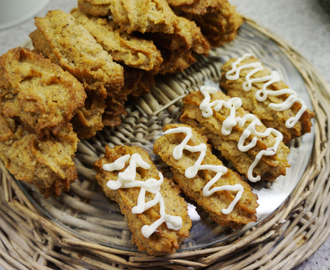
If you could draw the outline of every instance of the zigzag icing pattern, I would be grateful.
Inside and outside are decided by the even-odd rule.
[[[178,145],[173,149],[173,157],[178,160],[182,158],[184,148],[185,149],[192,152],[201,152],[200,155],[194,165],[190,167],[185,170],[185,176],[188,178],[192,178],[196,176],[199,170],[209,170],[217,173],[204,187],[203,190],[203,196],[209,196],[218,191],[228,190],[233,191],[237,191],[235,198],[228,207],[227,209],[222,209],[222,214],[230,214],[239,200],[242,196],[244,190],[243,186],[239,184],[231,185],[226,185],[218,187],[211,188],[221,177],[223,175],[227,173],[227,168],[221,165],[202,165],[202,163],[206,154],[207,145],[203,143],[196,146],[191,146],[187,145],[187,144],[192,136],[192,132],[191,128],[187,127],[180,127],[178,128],[170,129],[163,133],[166,134],[185,133],[186,135],[185,139]]]
[[[164,200],[160,192],[160,188],[163,181],[163,175],[159,171],[159,180],[151,178],[144,181],[136,180],[136,168],[140,167],[144,169],[149,169],[150,165],[144,161],[139,154],[135,153],[132,156],[128,154],[119,158],[113,163],[103,165],[103,169],[106,171],[111,171],[122,170],[125,166],[126,162],[130,159],[129,165],[124,172],[118,173],[118,179],[115,181],[110,179],[107,183],[107,187],[113,190],[116,190],[120,188],[128,188],[141,187],[136,206],[132,208],[132,214],[140,214],[159,203],[160,209],[160,218],[150,225],[144,225],[141,230],[143,235],[147,238],[151,236],[164,221],[169,229],[178,230],[182,227],[182,218],[178,216],[173,216],[166,214]],[[145,199],[146,191],[156,195],[151,201],[146,202]]]
[[[242,85],[243,90],[247,92],[251,90],[252,84],[256,82],[265,82],[262,88],[256,92],[255,96],[258,101],[262,102],[267,99],[268,95],[273,96],[279,96],[285,94],[289,95],[287,99],[282,103],[277,104],[275,103],[271,103],[267,106],[275,111],[283,111],[288,109],[296,102],[300,103],[301,107],[297,114],[287,120],[285,124],[287,128],[292,128],[297,122],[305,111],[306,111],[307,107],[302,99],[298,97],[296,92],[289,88],[276,91],[268,90],[267,87],[276,82],[280,82],[280,77],[277,71],[272,71],[270,75],[259,78],[251,78],[254,74],[258,72],[263,70],[264,68],[260,62],[246,64],[239,67],[236,66],[253,55],[250,54],[246,54],[236,60],[232,65],[232,69],[226,73],[226,78],[229,80],[237,80],[240,75],[240,71],[243,69],[248,69],[255,68],[246,75],[245,80]]]
[[[214,94],[219,90],[214,87],[206,86],[202,86],[200,91],[204,95],[204,99],[200,105],[203,117],[207,118],[213,116],[213,110],[217,111],[221,110],[222,106],[230,110],[230,114],[223,123],[221,133],[226,136],[230,134],[234,126],[244,127],[247,122],[251,122],[248,126],[243,132],[239,140],[238,144],[238,148],[241,152],[245,152],[253,148],[257,143],[258,137],[262,138],[274,134],[276,142],[273,146],[259,152],[256,157],[254,161],[249,168],[248,173],[248,179],[254,183],[262,179],[259,175],[255,177],[253,175],[253,171],[256,166],[260,160],[264,156],[270,156],[275,155],[280,144],[283,139],[282,133],[277,130],[273,128],[267,128],[264,133],[257,132],[256,125],[263,125],[260,121],[255,115],[251,114],[246,114],[243,118],[239,117],[236,117],[236,110],[242,106],[242,100],[236,97],[232,98],[227,101],[221,100],[216,100],[211,103],[211,94]],[[245,141],[251,134],[255,136],[249,144],[245,145],[244,144]]]

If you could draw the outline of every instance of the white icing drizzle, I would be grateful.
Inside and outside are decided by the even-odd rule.
[[[107,183],[107,187],[113,190],[116,190],[120,188],[129,188],[140,187],[140,192],[137,201],[137,205],[132,208],[132,214],[140,214],[159,203],[160,209],[160,218],[150,225],[144,225],[141,230],[143,235],[147,238],[151,236],[164,221],[169,229],[178,230],[182,227],[182,218],[179,216],[172,216],[165,213],[165,207],[164,200],[160,192],[160,187],[163,182],[163,175],[159,171],[159,180],[152,178],[150,178],[145,181],[136,180],[136,168],[140,167],[144,169],[149,169],[150,165],[144,161],[139,154],[135,153],[132,156],[128,154],[119,158],[113,163],[103,165],[103,170],[108,171],[122,170],[125,166],[126,162],[130,159],[129,165],[124,172],[118,173],[118,179],[115,181],[110,179]],[[146,192],[154,193],[154,198],[150,201],[146,202],[145,200]]]
[[[204,95],[204,99],[200,105],[200,109],[202,110],[202,114],[205,118],[213,116],[213,110],[218,111],[224,106],[226,108],[230,110],[230,114],[223,123],[221,131],[224,136],[229,135],[231,132],[233,127],[237,125],[242,128],[247,122],[251,122],[248,126],[243,132],[239,140],[238,144],[238,148],[241,152],[245,152],[253,148],[257,143],[258,137],[263,138],[273,134],[275,137],[276,142],[273,146],[259,152],[255,158],[254,162],[250,166],[247,174],[249,181],[256,182],[262,179],[259,175],[255,177],[253,175],[253,171],[256,166],[260,160],[264,156],[271,156],[276,154],[278,148],[280,143],[283,139],[282,133],[273,128],[267,128],[262,134],[256,130],[256,125],[263,125],[260,121],[255,115],[251,114],[247,114],[242,117],[236,117],[236,110],[242,106],[242,100],[239,98],[232,98],[227,101],[221,100],[216,100],[211,103],[211,94],[214,94],[219,90],[213,87],[202,86],[200,91]],[[252,134],[254,136],[249,144],[244,145],[245,140]]]
[[[280,77],[277,71],[272,71],[270,75],[259,78],[249,78],[256,73],[264,69],[264,68],[260,62],[246,64],[239,67],[236,66],[253,55],[250,54],[246,54],[236,60],[232,65],[232,69],[226,73],[226,78],[229,80],[237,80],[240,75],[240,71],[243,69],[249,69],[253,68],[253,70],[248,73],[245,78],[246,80],[242,85],[243,91],[250,91],[253,83],[260,82],[265,82],[262,89],[258,90],[255,94],[256,99],[261,102],[265,101],[267,99],[268,95],[273,96],[277,96],[285,94],[289,95],[287,99],[283,102],[278,104],[276,103],[271,103],[267,106],[271,109],[277,111],[283,111],[289,109],[296,102],[300,103],[301,107],[297,114],[287,120],[285,124],[287,128],[292,128],[297,122],[305,111],[306,111],[307,107],[302,99],[298,97],[296,92],[289,88],[283,89],[276,91],[269,90],[267,87],[276,82],[280,82]]]
[[[203,196],[209,196],[218,191],[228,190],[233,191],[237,191],[235,198],[230,204],[227,209],[222,209],[222,214],[230,214],[233,210],[235,206],[242,196],[244,190],[243,186],[239,184],[233,185],[226,185],[218,187],[211,188],[221,177],[223,175],[227,173],[227,168],[221,165],[201,165],[202,161],[203,161],[206,154],[207,146],[206,144],[202,143],[196,146],[192,146],[186,145],[192,136],[192,132],[191,128],[187,127],[180,127],[176,128],[167,130],[164,134],[186,133],[185,139],[178,145],[173,149],[173,157],[178,160],[178,159],[182,158],[184,148],[185,149],[192,152],[201,152],[197,160],[194,165],[190,167],[185,170],[185,176],[188,178],[192,178],[196,176],[199,170],[209,170],[217,173],[204,187],[203,190]]]

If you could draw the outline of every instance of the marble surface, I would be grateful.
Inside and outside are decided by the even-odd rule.
[[[326,80],[330,85],[330,15],[319,1],[301,0],[279,0],[275,1],[271,0],[229,0],[232,4],[237,6],[237,10],[242,14],[249,17],[286,40],[291,46],[295,48],[310,61]],[[32,18],[22,24],[8,29],[0,30],[0,55],[6,52],[10,49],[23,44],[28,38],[28,34],[36,29],[33,18]],[[295,268],[295,270],[319,269],[324,270],[329,269],[330,262],[330,236],[324,243],[310,258],[300,265]],[[76,6],[76,0],[51,0],[48,4],[37,16],[45,16],[48,10],[55,9],[59,9],[68,12]],[[0,265],[0,270],[4,269]]]
[[[302,54],[308,61],[312,63],[315,67],[325,78],[330,85],[330,66],[329,62],[330,56],[330,15],[322,5],[321,3],[327,1],[293,0],[279,0],[275,1],[269,0],[229,0],[232,4],[236,6],[238,11],[242,14],[249,17],[257,22],[264,27],[273,32],[288,42],[294,48]]]

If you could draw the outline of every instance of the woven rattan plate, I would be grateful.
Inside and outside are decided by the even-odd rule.
[[[154,87],[151,94],[127,104],[128,115],[124,117],[121,126],[99,132],[95,138],[80,142],[75,160],[80,178],[72,187],[72,191],[63,195],[59,198],[45,200],[31,187],[14,179],[1,165],[0,194],[0,264],[7,269],[126,269],[132,268],[197,269],[201,268],[216,269],[288,269],[297,265],[309,257],[320,246],[330,233],[330,229],[328,225],[329,215],[327,207],[329,203],[329,158],[327,121],[329,113],[330,90],[324,80],[304,58],[279,38],[247,19],[235,41],[227,46],[212,51],[208,58],[200,58],[198,62],[183,74],[161,77],[157,78],[157,87]],[[161,134],[163,125],[179,119],[182,97],[190,91],[197,90],[206,77],[215,81],[219,79],[221,64],[231,57],[237,57],[246,52],[250,52],[262,60],[267,67],[277,70],[288,84],[299,93],[316,114],[313,132],[290,146],[292,154],[290,161],[292,168],[288,176],[292,180],[288,186],[287,181],[279,182],[286,195],[269,209],[263,210],[259,217],[259,222],[236,232],[232,232],[213,224],[200,212],[194,210],[202,220],[180,248],[180,252],[162,257],[152,257],[137,251],[130,241],[130,235],[125,220],[118,212],[118,206],[103,196],[93,180],[92,163],[103,153],[105,144],[112,146],[118,144],[137,145],[143,147],[152,155],[152,142]],[[156,164],[166,172],[166,168],[156,156],[152,156]],[[198,227],[205,223],[208,229]],[[286,63],[279,66],[275,63]]]
[[[157,86],[153,88],[151,93],[125,106],[130,113],[123,117],[121,126],[110,129],[105,129],[97,134],[93,139],[81,142],[76,157],[76,163],[79,168],[79,179],[72,185],[71,192],[63,194],[57,199],[50,198],[46,200],[35,189],[24,182],[18,182],[21,188],[35,206],[43,212],[46,216],[55,221],[78,237],[87,239],[109,247],[138,252],[137,246],[132,245],[131,234],[117,204],[106,198],[94,179],[93,163],[104,154],[105,145],[108,144],[112,147],[117,144],[134,145],[145,148],[157,166],[171,178],[171,174],[167,166],[158,156],[153,154],[153,143],[162,133],[163,128],[166,123],[177,121],[181,114],[182,103],[181,98],[191,91],[200,89],[206,79],[219,84],[221,66],[231,58],[236,58],[247,52],[254,54],[272,70],[276,69],[281,76],[304,100],[307,106],[312,109],[308,91],[301,76],[294,66],[274,42],[247,24],[241,27],[239,36],[230,44],[212,51],[208,57],[199,57],[198,63],[182,73],[157,77]],[[275,211],[291,193],[299,182],[307,166],[313,148],[314,130],[297,141],[292,142],[290,146],[291,151],[288,158],[291,168],[287,170],[287,176],[277,178],[270,188],[261,188],[262,183],[254,184],[254,191],[258,196],[259,206],[257,210],[259,222]],[[184,251],[209,247],[237,236],[259,223],[250,223],[241,230],[231,231],[218,225],[204,212],[200,209],[195,207],[192,202],[188,207],[188,211],[193,224],[190,230],[190,236],[183,241],[178,251]]]

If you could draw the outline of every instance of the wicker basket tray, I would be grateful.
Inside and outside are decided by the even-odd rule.
[[[54,208],[47,208],[48,202],[33,196],[28,192],[32,188],[15,180],[1,164],[0,195],[0,264],[7,269],[126,269],[134,268],[185,269],[198,269],[202,268],[213,269],[289,269],[301,263],[317,250],[330,233],[328,205],[330,201],[329,190],[329,170],[328,166],[330,157],[328,145],[329,135],[327,121],[329,114],[330,90],[325,81],[304,58],[282,40],[247,18],[245,27],[253,29],[258,33],[270,39],[289,60],[302,77],[315,113],[313,148],[311,156],[299,182],[291,194],[283,204],[255,226],[229,239],[225,239],[211,246],[195,249],[189,248],[188,242],[181,252],[161,257],[153,257],[130,249],[125,250],[109,245],[105,245],[95,240],[95,235],[87,230],[79,232],[70,230],[56,219],[62,216],[56,216],[56,201],[48,203]],[[128,113],[120,127],[113,129],[106,129],[89,141],[84,141],[79,144],[76,159],[78,174],[85,177],[73,187],[73,194],[79,195],[65,196],[66,203],[73,203],[77,213],[87,211],[79,198],[91,199],[96,193],[90,188],[94,173],[90,166],[97,157],[102,154],[105,144],[115,145],[124,143],[139,145],[147,149],[155,136],[160,135],[163,125],[171,121],[176,121],[180,115],[181,98],[187,93],[184,88],[176,86],[176,81],[161,77],[152,93],[135,101],[133,105],[127,104]],[[196,90],[206,76],[216,79],[220,76],[218,67],[203,69],[204,58],[200,58],[198,63],[186,72],[196,72],[194,82],[185,82],[191,90]],[[130,235],[124,230],[116,240],[129,242]],[[125,221],[118,220],[117,226],[125,227]],[[185,79],[179,75],[175,79]],[[219,50],[231,50],[225,47]],[[265,49],[261,54],[268,54]],[[105,231],[104,237],[108,237]]]

